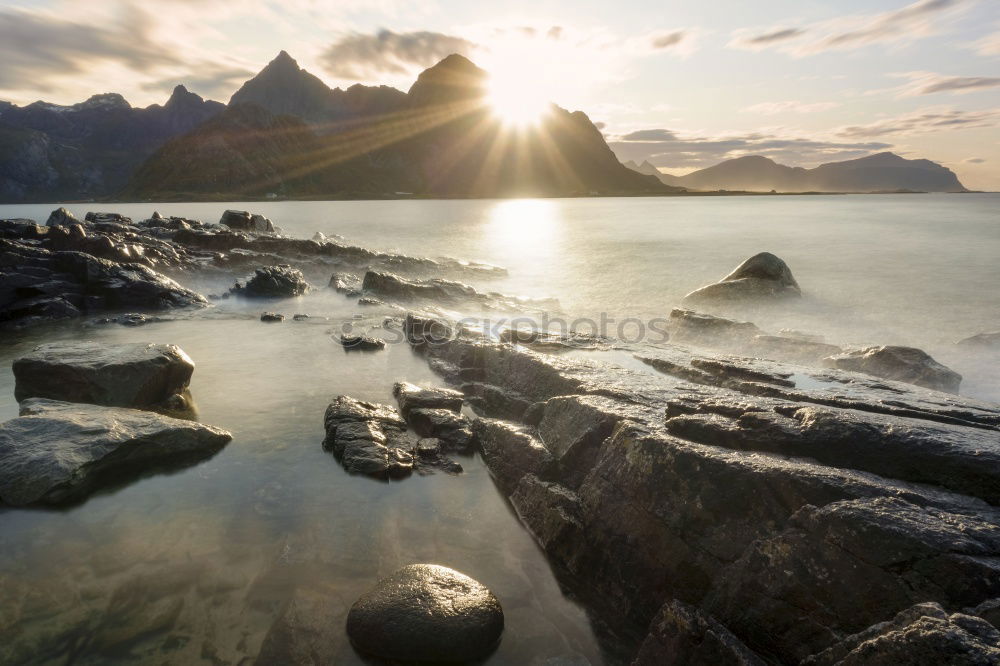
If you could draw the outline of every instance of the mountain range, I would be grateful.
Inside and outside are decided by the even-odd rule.
[[[719,164],[681,176],[663,174],[647,160],[640,164],[630,161],[624,164],[636,172],[657,177],[665,184],[694,191],[831,192],[925,191],[932,192],[963,192],[967,191],[951,170],[937,163],[923,159],[908,160],[889,151],[857,159],[826,163],[811,169],[783,165],[763,156],[748,156],[724,161]]]
[[[316,198],[371,197],[404,193],[420,196],[471,197],[665,193],[678,190],[655,178],[630,171],[617,160],[598,129],[583,112],[569,112],[554,105],[536,125],[512,128],[495,115],[487,102],[488,74],[463,56],[451,55],[422,73],[407,93],[385,86],[354,85],[344,90],[330,88],[283,51],[233,95],[228,105],[187,99],[192,94],[179,87],[166,105],[133,110],[119,95],[102,95],[70,108],[38,102],[26,107],[0,106],[0,197],[3,201],[115,197],[129,199],[229,199],[270,195]],[[187,100],[183,120],[157,124],[165,109],[175,109],[176,99]],[[60,131],[57,120],[73,119],[73,132]],[[45,122],[24,122],[31,114],[46,114]]]
[[[346,89],[331,88],[283,51],[224,104],[204,99],[179,84],[165,104],[136,109],[117,93],[101,94],[69,107],[39,101],[22,107],[0,101],[0,202],[106,199],[184,199],[223,200],[269,196],[316,198],[361,198],[404,195],[448,197],[468,197],[662,194],[701,190],[852,191],[906,190],[965,191],[953,172],[928,160],[907,160],[889,153],[807,169],[781,165],[763,157],[743,157],[679,177],[661,173],[650,162],[620,164],[599,130],[582,111],[570,112],[553,104],[536,124],[512,127],[495,115],[487,101],[488,74],[463,56],[451,55],[421,73],[408,92],[385,86],[354,85]]]
[[[56,105],[40,101],[23,107],[0,103],[0,201],[65,200],[105,197],[116,193],[125,186],[139,166],[170,138],[186,133],[225,110],[225,104],[204,100],[179,84],[164,105],[134,108],[121,95],[113,93],[96,95],[84,102],[69,106]]]

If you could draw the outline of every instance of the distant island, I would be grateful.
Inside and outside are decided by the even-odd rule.
[[[23,107],[0,101],[0,202],[103,200],[154,200],[319,199],[409,197],[608,196],[700,194],[726,192],[786,192],[967,191],[951,170],[928,160],[910,160],[888,153],[806,169],[781,165],[761,156],[742,157],[679,177],[665,174],[648,162],[621,164],[596,125],[581,111],[570,112],[553,104],[536,123],[512,127],[493,113],[488,100],[488,74],[462,55],[451,55],[421,73],[407,93],[387,86],[355,86],[332,89],[283,51],[234,94],[227,105],[204,99],[179,84],[165,104],[136,109],[117,93],[98,94],[84,102],[66,107],[39,101]]]
[[[917,192],[968,192],[953,171],[937,163],[924,159],[908,160],[889,151],[862,158],[823,164],[812,169],[782,165],[764,156],[747,156],[724,161],[719,164],[681,176],[664,174],[647,160],[640,164],[630,161],[625,162],[626,166],[639,173],[656,176],[666,185],[700,191],[797,192],[842,192],[863,193],[904,191]]]

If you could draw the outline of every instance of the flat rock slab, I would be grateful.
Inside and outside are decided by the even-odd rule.
[[[27,355],[14,361],[15,397],[19,402],[34,397],[120,407],[147,408],[163,404],[170,398],[185,391],[193,374],[194,362],[176,345],[135,343],[111,344],[92,342],[65,342],[40,345]]]
[[[407,382],[397,382],[393,388],[393,394],[396,398],[401,412],[406,417],[412,409],[445,409],[458,413],[461,409],[464,398],[463,393],[451,389],[434,387],[423,387]]]
[[[0,503],[15,506],[34,504],[56,504],[80,498],[103,485],[116,483],[123,476],[147,471],[154,465],[186,463],[211,456],[232,439],[230,432],[199,423],[176,419],[145,411],[32,398],[21,403],[21,416],[0,425]]]
[[[362,652],[387,659],[435,662],[462,662],[479,659],[493,651],[498,643],[504,627],[504,616],[499,602],[490,590],[477,581],[454,570],[439,565],[415,564],[405,567],[378,582],[376,586],[357,601],[348,614],[347,631],[354,645]]]

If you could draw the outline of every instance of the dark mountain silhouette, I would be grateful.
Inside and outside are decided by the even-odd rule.
[[[292,115],[316,125],[319,132],[330,132],[342,130],[353,121],[365,120],[400,109],[406,102],[407,94],[388,86],[365,86],[357,84],[343,90],[339,88],[331,89],[317,77],[299,67],[298,63],[285,51],[282,52],[254,77],[245,83],[231,98],[230,105],[253,103],[276,115]]]
[[[155,193],[157,197],[226,199],[275,193],[300,196],[320,196],[334,191],[346,196],[363,193],[392,191],[399,186],[413,186],[409,174],[392,162],[382,163],[365,155],[345,158],[337,154],[330,137],[322,137],[302,119],[287,115],[277,116],[254,104],[236,104],[191,132],[167,143],[149,160],[139,168],[123,196],[130,198],[143,198]]]
[[[129,198],[259,196],[272,191],[291,196],[353,196],[405,192],[423,195],[458,197],[525,195],[618,194],[672,191],[653,177],[636,174],[619,163],[598,130],[582,112],[571,113],[553,105],[539,125],[514,129],[503,124],[486,104],[487,73],[462,56],[452,55],[422,73],[407,93],[398,92],[401,102],[359,111],[348,123],[331,122],[323,101],[333,92],[283,53],[234,96],[228,112],[195,131],[171,141],[148,160],[138,172],[125,193]],[[236,165],[219,165],[224,160]]]
[[[680,177],[661,173],[661,181],[668,184],[698,190],[805,192],[809,191],[830,192],[926,191],[937,192],[959,192],[967,191],[950,169],[925,159],[907,160],[889,151],[858,159],[827,163],[811,169],[781,165],[764,156],[750,156],[733,159]],[[637,171],[644,172],[638,167],[632,167]]]
[[[221,103],[204,100],[182,86],[177,86],[166,104],[134,109],[121,95],[113,93],[96,95],[84,102],[70,106],[61,106],[40,101],[23,107],[8,104],[0,108],[0,201],[75,199],[106,196],[116,192],[128,182],[137,167],[168,139],[190,131],[225,108]]]

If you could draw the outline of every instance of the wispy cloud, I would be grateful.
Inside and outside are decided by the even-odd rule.
[[[983,158],[976,157],[972,158],[968,158],[962,161],[965,163],[972,164],[981,164],[987,162],[987,160]]]
[[[795,100],[787,100],[789,101],[769,102],[761,103],[750,106],[744,110],[748,112],[766,115],[775,115],[786,113],[804,114],[821,112],[841,106],[836,102],[823,102],[807,103]]]
[[[796,137],[788,138],[776,133],[750,133],[715,136],[681,136],[678,132],[667,129],[643,129],[612,138],[609,144],[619,159],[640,161],[647,159],[656,166],[670,169],[701,168],[713,165],[723,160],[750,155],[763,155],[781,163],[807,166],[829,161],[857,158],[891,147],[891,144],[880,142],[846,142]]]
[[[383,29],[371,34],[351,33],[343,36],[328,47],[321,56],[321,64],[330,75],[343,79],[366,80],[383,75],[395,75],[406,74],[432,65],[453,52],[469,56],[478,47],[474,43],[461,37],[431,31],[399,32]]]
[[[877,137],[889,135],[908,135],[932,133],[950,130],[989,128],[1000,126],[1000,108],[970,111],[942,108],[924,109],[913,112],[879,120],[869,124],[848,126],[836,131],[836,135],[844,138],[857,139]]]
[[[762,30],[744,29],[734,32],[729,47],[747,50],[773,49],[796,56],[806,56],[833,50],[849,50],[877,44],[905,44],[933,35],[940,31],[948,19],[963,11],[972,4],[971,0],[920,0],[895,10],[872,14],[862,14],[827,20],[803,26],[768,28]]]
[[[682,57],[688,57],[698,50],[700,37],[702,31],[696,28],[681,28],[679,29],[657,30],[626,41],[626,47],[640,55],[645,54],[666,52]]]
[[[988,56],[1000,55],[1000,31],[996,31],[972,43],[972,47],[979,55]]]
[[[48,13],[19,10],[0,11],[0,88],[17,88],[29,85],[40,93],[54,89],[56,79],[85,72],[95,63],[110,62],[122,65],[132,70],[145,73],[160,67],[179,64],[183,61],[171,48],[164,48],[149,37],[150,17],[141,10],[132,9],[123,13],[118,22],[107,25],[88,24],[67,20]]]
[[[898,98],[913,97],[941,93],[964,94],[1000,87],[1000,77],[956,76],[945,75],[932,72],[916,71],[889,75],[894,77],[908,79],[907,83],[893,88],[871,91],[867,94],[877,94],[885,92],[894,92]]]

